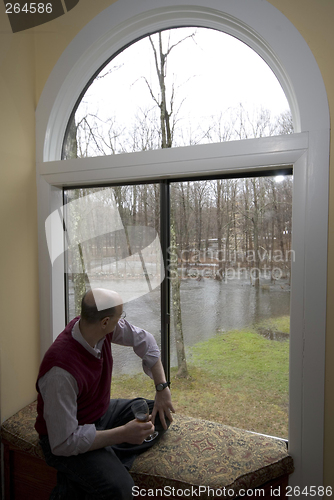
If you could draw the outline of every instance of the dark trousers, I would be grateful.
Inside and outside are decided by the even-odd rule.
[[[137,455],[141,453],[153,445],[165,432],[157,415],[155,422],[155,427],[159,432],[159,436],[153,441],[139,445],[124,444],[107,447],[77,455],[68,456],[57,456],[52,453],[47,436],[42,436],[40,441],[47,464],[57,469],[57,485],[50,496],[50,500],[129,500],[133,498],[132,494],[133,480],[128,471]],[[111,429],[125,424],[134,418],[131,408],[132,400],[112,399],[106,414],[94,423],[97,430]],[[151,412],[155,401],[147,400]]]

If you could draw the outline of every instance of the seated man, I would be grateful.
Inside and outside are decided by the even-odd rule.
[[[171,413],[174,409],[156,341],[151,334],[128,323],[123,317],[123,305],[121,297],[115,291],[96,289],[86,293],[82,300],[81,315],[70,322],[47,351],[41,364],[36,386],[38,391],[37,417],[35,427],[40,436],[40,440],[47,463],[58,470],[58,483],[50,498],[55,499],[84,499],[99,500],[108,499],[127,500],[132,498],[133,481],[128,471],[136,455],[156,442],[143,442],[156,428],[163,433],[172,419]],[[111,342],[132,347],[142,359],[144,371],[153,378],[156,388],[155,401],[148,401],[152,417],[147,423],[135,420],[131,410],[132,400],[110,400],[110,390],[113,361],[111,347]]]

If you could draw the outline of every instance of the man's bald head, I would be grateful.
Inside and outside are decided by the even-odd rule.
[[[110,317],[116,315],[122,307],[123,302],[121,296],[116,292],[111,290],[100,288],[95,288],[97,289],[90,290],[83,296],[81,304],[81,318],[88,323],[96,323],[106,317]]]

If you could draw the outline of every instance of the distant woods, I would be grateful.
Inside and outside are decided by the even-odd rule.
[[[176,268],[179,278],[194,278],[200,280],[208,277],[222,282],[228,279],[248,277],[254,286],[258,286],[262,277],[274,281],[280,278],[289,278],[291,261],[294,256],[291,250],[292,190],[293,179],[291,175],[286,175],[278,183],[274,177],[264,177],[176,182],[171,183],[171,192],[172,234],[169,252],[169,262],[172,275],[176,278]],[[108,189],[108,195],[111,192],[125,228],[129,226],[140,226],[151,227],[160,235],[160,194],[159,183],[116,186]],[[115,242],[116,235],[100,235],[98,241],[90,240],[86,254],[96,258],[97,244],[104,248],[105,257],[117,257],[121,243]],[[72,190],[68,201],[84,196],[95,191],[88,188]],[[100,203],[108,204],[101,191],[95,188],[100,193],[95,195]],[[127,255],[120,254],[117,258],[123,258]],[[126,249],[126,243],[122,242],[122,248]]]
[[[275,177],[266,177],[196,181],[173,183],[171,201],[173,206],[176,240],[176,247],[171,249],[171,253],[178,256],[179,272],[183,278],[192,277],[197,279],[210,278],[220,281],[235,278],[243,278],[248,277],[254,286],[259,286],[261,277],[273,280],[281,278],[289,278],[291,261],[294,257],[291,250],[292,190],[292,176],[285,176],[280,182],[276,182]]]

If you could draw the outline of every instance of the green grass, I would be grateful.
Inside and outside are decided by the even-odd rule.
[[[289,334],[290,332],[290,316],[282,316],[280,317],[264,320],[256,325],[255,328],[257,329],[262,328],[266,328],[272,331],[280,332]]]
[[[189,375],[187,379],[176,378],[176,368],[171,371],[171,386],[173,402],[177,412],[220,422],[237,427],[287,438],[288,410],[288,363],[289,341],[282,342],[269,340],[256,333],[256,329],[247,329],[219,334],[209,340],[198,343],[191,348],[187,358]],[[134,377],[122,376],[115,378],[112,387],[112,397],[154,397],[154,386],[147,376],[141,374]],[[287,318],[279,318],[267,323],[267,327],[280,331],[288,326]],[[261,322],[260,329],[265,326]]]

